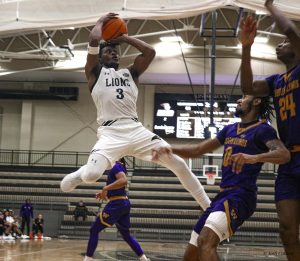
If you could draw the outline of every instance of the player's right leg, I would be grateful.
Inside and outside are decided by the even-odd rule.
[[[79,185],[84,182],[85,183],[92,183],[97,181],[102,175],[107,168],[111,165],[109,160],[106,157],[101,154],[97,153],[91,153],[88,160],[87,164],[83,166],[79,169],[76,171],[65,176],[61,182],[60,187],[61,185],[61,190],[64,192],[69,192],[73,190]]]
[[[100,217],[98,216],[95,221],[92,225],[90,229],[90,234],[87,249],[84,261],[91,261],[93,260],[93,256],[98,244],[99,238],[99,233],[107,227],[107,226],[101,223],[100,221]]]

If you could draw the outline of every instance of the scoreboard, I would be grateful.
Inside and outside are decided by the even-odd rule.
[[[205,97],[202,95],[196,95],[196,96],[188,94],[173,94],[157,93],[155,96],[154,121],[154,132],[160,136],[164,137],[183,138],[194,138],[205,139],[205,130],[210,126],[210,107],[209,96]],[[214,97],[213,110],[213,122],[218,132],[226,125],[240,121],[240,119],[233,116],[236,108],[236,100],[241,96],[230,96],[230,100],[227,95],[217,95]]]

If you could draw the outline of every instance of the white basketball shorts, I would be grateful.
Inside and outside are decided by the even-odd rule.
[[[106,157],[110,162],[112,168],[116,161],[125,156],[133,156],[146,161],[151,161],[152,157],[152,149],[163,146],[168,146],[168,143],[152,132],[147,129],[139,122],[137,122],[132,119],[120,119],[109,126],[99,126],[97,134],[98,140],[92,149],[91,153],[98,153]]]

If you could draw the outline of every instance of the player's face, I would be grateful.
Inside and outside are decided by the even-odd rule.
[[[108,67],[114,67],[112,68],[118,67],[119,63],[119,56],[116,47],[107,46],[103,48],[101,59],[101,63]]]
[[[290,42],[288,38],[287,37],[284,41],[279,44],[278,45],[276,48],[276,54],[278,59],[284,62],[284,61],[288,61],[289,59],[293,59],[295,56],[295,54],[293,50]]]
[[[237,100],[237,105],[235,113],[235,116],[239,117],[247,115],[251,110],[252,108],[252,102],[254,98],[253,96],[249,95],[244,95],[241,99]]]

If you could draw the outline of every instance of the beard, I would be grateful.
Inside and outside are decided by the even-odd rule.
[[[250,112],[252,108],[252,102],[250,102],[247,107],[248,108],[242,109],[241,107],[237,107],[235,112],[234,115],[234,116],[239,117],[244,116]]]
[[[106,67],[115,69],[116,71],[118,68],[119,64],[117,63],[112,62],[112,63],[105,64]]]
[[[234,114],[235,117],[239,117],[243,115],[244,113],[244,112],[241,108],[237,108]]]

